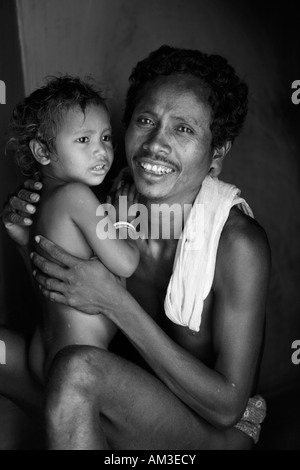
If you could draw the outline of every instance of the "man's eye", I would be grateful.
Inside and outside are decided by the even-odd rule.
[[[178,129],[180,132],[187,133],[192,133],[192,130],[189,128],[185,126],[179,126]]]
[[[102,137],[102,139],[103,141],[108,142],[112,141],[112,136],[109,134],[105,135]]]
[[[143,125],[150,126],[154,125],[153,121],[151,119],[147,118],[139,118],[138,120],[138,124],[139,123]]]
[[[82,143],[86,143],[90,140],[86,137],[81,137],[77,139],[77,142]]]

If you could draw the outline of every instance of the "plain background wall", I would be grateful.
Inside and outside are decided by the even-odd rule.
[[[217,0],[153,0],[148,3],[134,0],[16,0],[21,44],[25,92],[28,93],[41,84],[44,76],[60,72],[81,75],[92,74],[99,84],[104,84],[111,97],[110,102],[118,144],[116,168],[123,164],[122,145],[122,129],[119,123],[122,112],[128,77],[133,66],[151,51],[163,44],[200,49],[209,53],[218,53],[225,56],[247,82],[251,91],[249,116],[244,130],[228,156],[222,178],[239,186],[252,208],[258,221],[265,227],[270,240],[273,256],[273,269],[268,306],[266,346],[260,384],[261,391],[279,388],[298,379],[300,370],[291,361],[291,343],[300,337],[300,256],[299,233],[300,224],[299,141],[300,108],[291,103],[291,82],[300,78],[299,56],[297,52],[298,33],[297,19],[292,7],[288,8],[285,2],[245,2]],[[22,73],[15,58],[18,47],[16,28],[8,31],[16,50],[1,50],[1,78],[15,84],[14,92],[8,95],[5,119],[1,117],[1,128],[9,112],[22,93]],[[7,192],[16,186],[17,177],[11,165],[1,159],[1,204]],[[6,299],[2,309],[10,309],[12,300]],[[10,268],[7,260],[2,269],[6,276]],[[0,282],[1,303],[3,297],[3,276]],[[5,32],[8,27],[6,21],[2,20]],[[7,277],[6,286],[13,284]],[[3,236],[0,241],[3,252]],[[26,298],[25,306],[31,301]],[[22,292],[20,298],[27,295]],[[2,5],[9,3],[2,0]]]
[[[0,0],[0,79],[6,83],[6,105],[0,105],[0,209],[10,192],[20,185],[23,179],[11,158],[5,155],[5,146],[8,136],[8,122],[14,106],[24,95],[24,83],[22,69],[18,29],[15,2],[8,0]],[[0,225],[0,324],[4,322],[15,328],[26,329],[33,305],[31,300],[32,295],[23,264],[14,244],[9,239],[1,223]],[[17,314],[22,311],[22,315]]]
[[[0,105],[0,204],[1,210],[8,193],[18,186],[23,180],[9,158],[4,156],[4,149],[7,136],[7,126],[14,104],[24,96],[24,85],[21,62],[20,46],[15,5],[14,1],[8,0],[0,0],[0,79],[6,83],[6,105]],[[9,239],[1,223],[0,228],[0,325],[4,323],[15,329],[29,333],[33,322],[34,310],[32,293],[22,261],[19,256],[14,245]],[[26,435],[29,439],[32,434],[33,428],[30,422],[17,407],[0,396],[0,449],[21,449]]]

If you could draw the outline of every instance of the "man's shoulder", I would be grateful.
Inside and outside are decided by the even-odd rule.
[[[265,268],[269,270],[271,259],[270,248],[266,232],[262,226],[254,219],[245,214],[236,207],[232,207],[229,216],[224,226],[220,239],[217,256],[217,263],[216,268],[223,272],[235,266],[239,265],[249,269],[260,270]]]
[[[220,244],[224,246],[225,249],[233,248],[237,245],[242,244],[256,247],[261,245],[267,247],[269,246],[267,235],[263,227],[253,218],[245,214],[234,205],[231,210],[220,237]]]

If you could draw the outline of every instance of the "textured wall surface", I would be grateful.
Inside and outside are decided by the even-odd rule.
[[[117,134],[121,134],[119,123],[128,76],[132,67],[150,51],[164,43],[185,47],[196,48],[226,56],[248,83],[251,91],[250,112],[244,131],[228,157],[222,178],[239,186],[253,209],[258,220],[265,228],[269,237],[273,254],[273,270],[268,307],[266,350],[262,370],[261,389],[270,389],[295,380],[300,373],[291,362],[291,342],[300,338],[300,276],[299,263],[300,257],[299,232],[300,226],[299,139],[297,133],[300,111],[290,102],[292,80],[300,79],[299,63],[296,48],[296,21],[282,2],[264,10],[259,2],[191,0],[183,2],[178,0],[153,0],[147,3],[136,0],[25,0],[17,0],[26,94],[39,85],[45,75],[63,72],[82,75],[91,74],[101,83],[108,85],[112,96],[111,103]]]

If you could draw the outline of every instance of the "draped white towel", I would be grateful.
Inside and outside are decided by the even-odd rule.
[[[213,282],[218,245],[221,233],[231,208],[236,205],[247,215],[254,217],[251,209],[245,200],[239,197],[241,191],[233,185],[221,181],[217,178],[208,175],[204,180],[188,216],[182,233],[178,243],[173,268],[173,272],[168,287],[164,305],[167,317],[176,324],[188,327],[197,333],[200,329],[203,304],[210,291]]]

